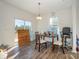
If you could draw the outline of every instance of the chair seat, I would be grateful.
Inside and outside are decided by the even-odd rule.
[[[55,45],[62,45],[62,42],[58,41],[54,42]]]
[[[45,40],[49,42],[52,42],[52,38],[46,37],[45,36]]]
[[[44,43],[48,41],[42,39],[41,38],[40,43]]]

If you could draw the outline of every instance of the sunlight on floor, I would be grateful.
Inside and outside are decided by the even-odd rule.
[[[7,51],[9,53],[10,52],[17,47],[19,46],[15,46],[13,47]]]
[[[18,51],[17,53],[7,59],[14,59],[19,53]]]

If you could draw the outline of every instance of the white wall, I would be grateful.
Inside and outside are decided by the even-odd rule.
[[[0,45],[1,43],[6,44],[10,44],[8,45],[13,46],[14,45],[15,33],[15,18],[18,18],[27,20],[32,22],[33,31],[35,31],[36,27],[36,23],[37,23],[34,18],[35,18],[33,15],[27,12],[20,10],[20,9],[10,5],[4,2],[0,2]]]
[[[72,21],[73,23],[72,18],[72,8],[70,7],[68,8],[54,12],[57,13],[54,15],[59,17],[59,21],[60,31],[61,31],[63,27],[68,26],[72,28]],[[49,20],[51,15],[49,14],[46,15],[42,17],[44,18],[40,21],[38,21],[38,31],[47,31],[47,30],[49,26]]]
[[[76,28],[78,37],[79,39],[79,1],[77,1],[77,18],[76,22],[77,24],[76,26],[77,30]]]
[[[72,12],[73,24],[73,47],[72,52],[75,52],[76,54],[76,31],[77,27],[76,24],[77,26],[76,20],[77,22],[77,1],[79,0],[72,0],[73,4],[72,2]]]
[[[67,8],[63,10],[56,12],[58,14],[56,14],[59,18],[59,23],[60,29],[61,31],[63,27],[68,26],[66,27],[71,27],[72,29],[73,25],[72,16],[72,10],[71,12],[72,8],[71,7],[69,8]]]

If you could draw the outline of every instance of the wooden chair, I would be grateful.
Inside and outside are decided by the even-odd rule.
[[[57,36],[57,40],[55,41],[54,37],[54,33],[52,31],[52,50],[54,50],[56,44],[57,45],[59,46],[59,49],[61,45],[63,53],[65,53],[64,50],[63,45],[63,41],[59,39],[58,38],[58,34]]]
[[[45,38],[41,37],[42,36],[38,33],[35,33],[35,38],[36,36],[35,41],[35,49],[39,48],[38,49],[39,53],[41,49],[44,45],[47,49],[47,41],[43,39]]]

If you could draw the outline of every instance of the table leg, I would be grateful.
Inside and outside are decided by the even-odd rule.
[[[62,50],[65,55],[64,46],[64,37],[62,37]]]

